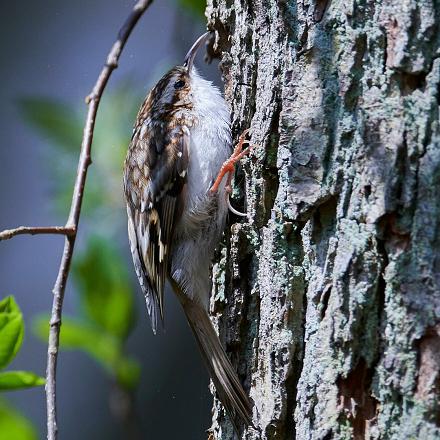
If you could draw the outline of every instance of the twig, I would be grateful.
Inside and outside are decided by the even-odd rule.
[[[56,389],[56,370],[63,301],[66,283],[69,272],[80,214],[88,167],[91,162],[90,156],[96,115],[102,94],[112,72],[116,67],[123,48],[131,32],[141,16],[154,0],[138,0],[131,13],[119,31],[118,38],[110,50],[107,60],[90,95],[86,98],[86,102],[89,106],[83,134],[83,137],[72,201],[66,228],[74,228],[75,232],[71,235],[66,236],[64,248],[57,278],[53,290],[54,294],[50,324],[46,378],[47,420],[47,440],[57,440]]]
[[[44,227],[29,227],[21,226],[14,229],[10,229],[6,230],[0,232],[0,241],[10,239],[17,235],[21,235],[28,234],[32,235],[43,234],[58,234],[62,235],[71,236],[75,234],[76,230],[75,226],[67,227],[56,226]]]

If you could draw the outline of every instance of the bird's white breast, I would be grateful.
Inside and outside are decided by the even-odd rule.
[[[221,166],[231,153],[230,113],[226,103],[219,90],[209,82],[200,77],[194,70],[191,75],[191,89],[193,94],[194,112],[197,121],[190,131],[190,164],[188,168],[188,194],[192,203],[206,194],[220,170]]]

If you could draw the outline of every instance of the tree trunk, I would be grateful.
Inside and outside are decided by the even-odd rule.
[[[256,429],[248,428],[241,439],[440,439],[440,222],[439,37],[440,3],[428,0],[292,1],[209,0],[207,12],[210,28],[217,30],[227,100],[230,105],[235,136],[250,126],[252,144],[256,145],[236,179],[233,205],[248,210],[248,221],[232,217],[226,245],[220,252],[214,268],[212,312],[230,356],[254,402],[253,418]],[[231,425],[216,400],[211,438],[226,440],[234,438]]]

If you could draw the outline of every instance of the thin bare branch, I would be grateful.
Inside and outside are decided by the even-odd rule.
[[[30,235],[49,234],[53,234],[71,236],[75,234],[76,229],[74,226],[68,227],[55,226],[41,227],[29,227],[22,226],[12,229],[8,229],[0,232],[0,241],[10,239],[14,237],[14,236],[27,234]]]
[[[85,124],[75,184],[69,216],[65,228],[75,228],[75,233],[66,237],[58,274],[53,290],[54,294],[49,334],[46,380],[47,415],[47,440],[57,440],[56,389],[56,370],[63,302],[66,283],[68,277],[81,210],[83,196],[88,167],[91,162],[90,156],[96,115],[101,97],[112,71],[117,67],[119,58],[123,48],[131,32],[141,16],[150,5],[153,0],[138,0],[131,13],[119,31],[118,38],[112,47],[110,51],[105,64],[90,95],[85,99],[89,107]]]

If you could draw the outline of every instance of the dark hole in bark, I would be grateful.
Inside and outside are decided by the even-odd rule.
[[[295,438],[295,427],[294,414],[296,405],[296,401],[297,387],[300,371],[298,368],[293,367],[286,381],[287,396],[286,409],[285,436],[285,438]],[[296,358],[291,361],[295,362]]]
[[[338,196],[331,196],[317,208],[313,215],[312,238],[314,243],[321,243],[324,237],[326,246],[327,247],[329,237],[333,235],[334,233],[336,222],[336,212],[338,200]]]
[[[316,3],[314,11],[314,19],[315,23],[319,23],[323,18],[328,5],[329,5],[330,1],[328,0],[317,0]]]
[[[348,420],[351,422],[353,429],[353,436],[354,440],[363,440],[365,437],[367,426],[373,424],[376,416],[377,401],[371,394],[371,386],[373,370],[368,367],[364,359],[362,357],[353,371],[352,370],[346,378],[339,378],[337,383],[339,390],[340,403]]]
[[[297,50],[297,52],[300,52],[306,45],[307,47],[308,33],[309,27],[308,23],[305,23],[303,32],[301,34],[299,40],[299,44]]]
[[[365,53],[367,49],[367,38],[366,34],[360,34],[356,39],[353,49],[355,52],[354,60],[354,64],[351,70],[351,79],[350,84],[344,96],[344,101],[348,109],[352,110],[357,106],[358,100],[362,93],[362,82],[361,80],[364,74],[364,59]]]
[[[383,56],[382,73],[385,74],[387,69],[388,63],[388,52],[387,48],[388,44],[387,34],[385,32],[383,36],[384,39],[384,41],[383,39],[385,49],[383,52]],[[368,87],[371,87],[372,83],[371,79],[367,79],[367,83]]]
[[[419,89],[423,90],[426,85],[426,78],[427,72],[411,73],[402,72],[395,74],[395,78],[397,81],[401,90],[403,96],[411,95],[415,90]]]
[[[323,320],[325,316],[327,308],[328,308],[328,304],[332,289],[332,288],[329,284],[324,290],[323,294],[321,295],[320,304],[321,309],[320,312],[321,320]]]
[[[364,188],[364,192],[366,200],[368,201],[369,197],[370,197],[372,190],[372,189],[371,185],[366,185]]]
[[[391,213],[383,215],[378,222],[378,236],[380,240],[384,240],[390,249],[406,251],[411,244],[411,236],[405,224],[401,222],[399,217],[396,213],[392,212]]]
[[[333,436],[333,432],[331,429],[324,435],[323,440],[332,440]]]
[[[437,102],[440,106],[440,83],[438,83],[437,88]]]

